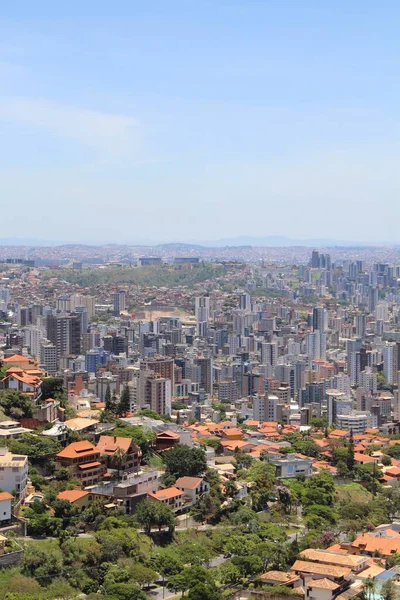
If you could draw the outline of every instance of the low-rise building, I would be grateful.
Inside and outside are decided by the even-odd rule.
[[[138,472],[140,466],[142,454],[140,448],[136,446],[131,438],[126,438],[114,436],[100,436],[97,446],[101,456],[105,459],[108,468],[116,469],[120,475],[133,472]]]
[[[209,492],[209,486],[207,482],[202,478],[190,477],[180,477],[175,483],[175,487],[183,492],[184,498],[187,502],[186,503],[193,505],[197,502],[201,495]]]
[[[72,478],[79,480],[84,487],[92,485],[99,482],[104,476],[106,472],[106,466],[101,462],[100,455],[100,451],[92,444],[88,441],[81,441],[72,443],[62,450],[56,455],[57,461],[57,469],[64,467],[70,469]]]
[[[151,500],[166,503],[175,513],[182,509],[183,505],[183,492],[175,487],[169,487],[169,488],[158,490],[157,492],[148,494],[148,498]]]
[[[10,439],[15,439],[24,433],[30,433],[33,431],[27,428],[21,427],[17,421],[13,421],[0,421],[0,441]]]
[[[286,456],[277,458],[269,456],[268,461],[276,467],[276,478],[282,479],[295,477],[298,475],[303,475],[307,477],[311,476],[313,473],[313,463],[312,459],[305,457],[301,458],[294,454],[287,454]]]
[[[0,492],[0,523],[3,525],[11,521],[12,513],[12,502],[14,498],[11,493],[6,491],[4,492]]]
[[[17,500],[23,500],[26,496],[28,481],[28,457],[25,455],[15,455],[8,451],[7,447],[0,447],[0,489],[7,492],[14,494]]]

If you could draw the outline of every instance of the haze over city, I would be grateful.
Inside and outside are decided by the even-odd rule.
[[[273,2],[227,0],[126,2],[111,3],[87,1],[83,3],[23,2],[2,4],[0,62],[2,97],[0,102],[1,160],[0,194],[7,207],[7,223],[12,237],[73,242],[109,242],[142,243],[174,241],[213,241],[241,236],[262,237],[276,235],[295,239],[322,239],[370,243],[400,241],[397,224],[400,217],[398,155],[399,124],[398,37],[399,3],[390,0],[383,3],[339,0],[331,3],[308,0]]]

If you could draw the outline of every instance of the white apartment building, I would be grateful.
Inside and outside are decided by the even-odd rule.
[[[388,384],[393,384],[395,375],[394,372],[394,344],[387,343],[383,348],[383,370],[385,378]]]
[[[360,413],[355,412],[348,414],[337,414],[336,419],[336,424],[339,429],[343,429],[352,430],[354,434],[362,433],[370,426],[371,420],[371,415],[367,413]]]
[[[377,374],[372,372],[371,368],[368,368],[360,373],[360,387],[369,391],[375,394],[377,391]]]
[[[17,500],[23,500],[26,495],[28,479],[28,457],[25,455],[15,455],[9,452],[6,447],[0,447],[0,488],[4,491],[14,493]]]
[[[55,345],[48,341],[45,341],[40,344],[40,363],[46,370],[49,374],[54,376],[57,372],[57,350]]]

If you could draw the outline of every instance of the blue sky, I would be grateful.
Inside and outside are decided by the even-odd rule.
[[[4,219],[0,237],[25,237],[68,241],[129,242],[207,240],[244,236],[284,235],[296,238],[330,238],[346,240],[399,242],[400,194],[400,83],[399,3],[395,1],[347,0],[212,0],[84,2],[2,1],[0,16],[0,193]]]

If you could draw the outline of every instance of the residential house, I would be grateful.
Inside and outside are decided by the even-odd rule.
[[[0,441],[10,439],[16,439],[24,433],[30,433],[33,431],[27,428],[21,427],[17,421],[13,421],[9,420],[10,421],[0,421]]]
[[[7,447],[0,447],[0,488],[1,490],[15,494],[16,500],[23,500],[26,496],[28,481],[28,457],[25,455],[15,455],[8,451]]]
[[[308,587],[309,583],[312,583],[316,580],[325,579],[325,578],[338,585],[339,590],[343,590],[348,586],[351,579],[351,568],[347,567],[329,565],[300,560],[296,560],[290,570],[300,577],[303,586]]]
[[[0,492],[0,523],[3,525],[11,521],[12,513],[12,502],[14,498],[11,493],[6,491],[4,492]]]
[[[363,555],[371,556],[381,555],[386,558],[396,553],[400,553],[400,536],[395,532],[393,532],[393,537],[390,537],[381,532],[377,536],[370,533],[363,533],[352,542],[351,547],[353,551]]]
[[[316,563],[327,564],[334,566],[338,566],[350,568],[353,574],[357,575],[369,566],[368,556],[352,555],[341,552],[332,552],[328,550],[315,549],[309,548],[300,553],[300,558]]]
[[[127,438],[114,436],[100,436],[97,446],[101,456],[104,458],[108,468],[115,469],[121,474],[133,472],[138,472],[140,466],[142,454],[140,448],[135,444],[131,438]]]
[[[93,444],[88,441],[81,441],[72,443],[62,450],[56,455],[57,461],[57,469],[64,467],[71,470],[71,477],[80,481],[84,487],[98,483],[104,476],[106,472],[106,467],[101,461],[100,456],[100,452]]]
[[[300,577],[291,572],[287,572],[281,571],[271,570],[257,577],[258,581],[264,584],[275,585],[283,586],[293,588],[298,588],[301,584]]]
[[[341,591],[342,587],[340,584],[327,578],[321,578],[319,579],[315,579],[308,581],[307,588],[307,598],[311,600],[332,600]]]
[[[6,375],[0,382],[1,388],[7,390],[14,390],[23,393],[31,398],[35,403],[41,396],[41,380],[39,376],[28,373],[21,368],[13,367],[7,370]]]
[[[147,498],[149,493],[154,493],[159,489],[161,478],[164,472],[160,472],[153,469],[141,471],[140,473],[136,474],[129,473],[126,480],[121,482],[114,486],[113,493],[114,497],[123,501],[122,507],[123,506],[125,514],[132,514],[134,513],[139,502]]]
[[[307,477],[313,475],[313,460],[306,457],[300,457],[295,454],[288,454],[279,458],[268,456],[268,462],[276,467],[276,477],[280,479],[291,478],[295,477],[299,475],[303,475]]]
[[[175,483],[175,487],[182,491],[187,504],[193,505],[197,502],[201,495],[209,492],[209,486],[207,482],[202,478],[190,477],[180,477]]]
[[[175,512],[177,512],[182,509],[183,505],[183,492],[175,487],[169,487],[169,488],[158,490],[157,492],[148,494],[148,497],[150,500],[162,502],[166,504]]]
[[[99,421],[94,419],[81,417],[75,417],[77,418],[70,419],[64,422],[65,427],[82,435],[92,432],[95,432],[97,426]]]
[[[169,430],[161,432],[156,435],[156,447],[157,451],[161,451],[172,448],[176,445],[180,443],[180,438],[179,434]]]
[[[81,510],[83,510],[88,507],[92,500],[93,496],[90,492],[84,490],[78,489],[74,489],[72,490],[68,490],[61,492],[57,495],[57,499],[64,500],[69,502]]]

